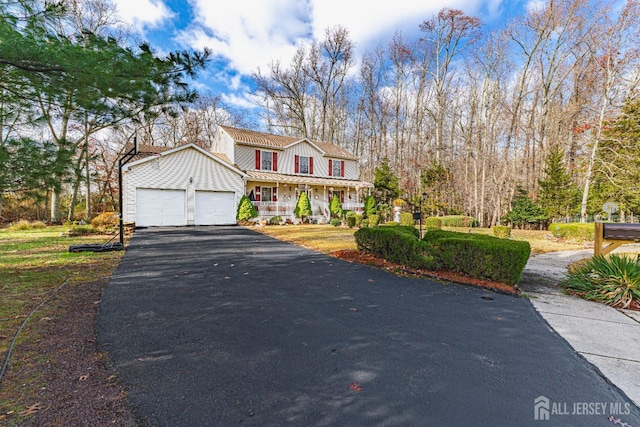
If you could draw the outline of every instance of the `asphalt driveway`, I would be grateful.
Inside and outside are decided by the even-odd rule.
[[[468,287],[400,277],[370,267],[352,264],[272,239],[241,227],[195,227],[138,230],[103,295],[98,318],[98,339],[128,390],[135,413],[150,426],[294,425],[299,426],[349,425],[492,426],[518,425],[605,426],[625,422],[631,426],[640,426],[640,410],[546,325],[527,300]],[[534,402],[538,397],[538,416],[549,414],[549,421],[534,420]]]

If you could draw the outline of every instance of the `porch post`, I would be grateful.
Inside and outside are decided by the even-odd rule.
[[[279,216],[280,212],[279,211],[279,205],[280,195],[279,182],[276,182],[276,216]]]

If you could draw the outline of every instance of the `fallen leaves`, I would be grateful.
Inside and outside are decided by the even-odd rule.
[[[363,387],[358,382],[354,382],[349,385],[349,389],[355,392],[359,392],[363,391]]]
[[[44,410],[48,408],[47,407],[38,402],[34,404],[33,404],[23,411],[22,411],[20,415],[24,417],[24,416],[28,416]]]

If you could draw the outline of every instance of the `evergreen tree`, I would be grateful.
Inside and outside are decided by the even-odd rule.
[[[378,203],[391,204],[392,201],[400,196],[399,179],[391,169],[386,157],[379,166],[374,169],[374,197]]]
[[[246,221],[250,219],[258,216],[258,213],[255,207],[247,195],[243,195],[240,201],[238,206],[236,218],[241,221]]]
[[[640,188],[638,184],[640,180],[640,100],[626,101],[622,109],[622,114],[614,120],[607,122],[596,161],[595,166],[592,193],[590,199],[593,211],[599,211],[603,203],[609,201],[615,201],[620,207],[620,211],[640,212]]]
[[[341,218],[343,210],[342,209],[342,205],[339,198],[334,194],[331,200],[329,205],[329,209],[331,216],[331,218]]]
[[[564,153],[559,147],[555,147],[551,151],[549,155],[545,161],[544,178],[538,181],[540,192],[537,202],[545,211],[550,218],[567,216],[579,209],[580,197],[580,191],[578,187],[572,180],[564,165]]]
[[[421,179],[422,187],[425,191],[426,195],[425,196],[426,209],[433,215],[438,214],[447,209],[447,204],[444,200],[443,191],[448,188],[451,181],[451,175],[448,169],[440,163],[433,163],[430,167],[422,169],[421,174]]]
[[[516,194],[513,199],[510,212],[502,218],[502,222],[507,222],[514,226],[521,228],[536,226],[542,226],[549,218],[543,208],[534,203],[525,190],[519,185],[516,190]]]
[[[363,211],[364,213],[363,217],[367,218],[378,213],[378,206],[374,197],[372,196],[367,196],[364,201]]]
[[[310,201],[308,196],[306,192],[302,192],[300,195],[295,207],[294,212],[295,217],[301,218],[304,222],[308,217],[312,215],[312,210]]]

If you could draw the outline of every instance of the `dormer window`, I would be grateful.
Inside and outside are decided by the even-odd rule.
[[[294,163],[294,173],[305,174],[313,175],[313,157],[295,155]]]
[[[277,153],[272,151],[259,150],[255,150],[255,166],[256,170],[277,171]]]

